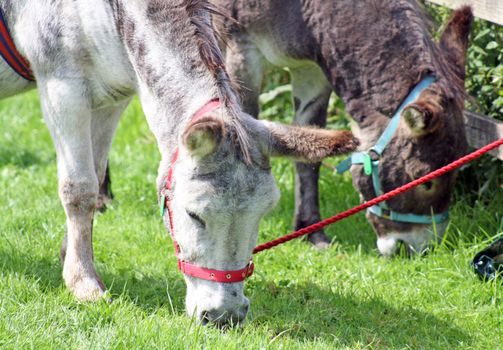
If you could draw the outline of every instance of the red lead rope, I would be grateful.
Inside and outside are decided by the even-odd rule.
[[[262,251],[270,249],[276,246],[316,231],[336,222],[353,215],[372,206],[387,200],[411,189],[412,188],[430,181],[466,164],[487,153],[494,149],[503,145],[503,139],[500,139],[453,162],[418,179],[404,185],[398,188],[359,205],[334,216],[291,233],[263,244],[258,245],[254,250],[252,254],[256,254]]]
[[[488,152],[502,145],[503,145],[503,139],[500,139],[431,173],[389,192],[332,217],[279,238],[255,247],[253,254],[263,251],[297,238],[319,230],[338,221],[355,214],[381,202],[385,201],[404,192],[409,190],[414,187],[427,182],[470,162]],[[218,282],[229,283],[240,282],[252,275],[254,268],[252,260],[243,268],[239,270],[221,270],[211,269],[193,264],[185,261],[179,258],[180,248],[176,240],[173,222],[173,212],[171,204],[171,193],[173,186],[173,176],[174,166],[178,158],[178,147],[173,156],[167,176],[165,185],[161,192],[162,197],[161,202],[161,215],[164,216],[164,209],[168,209],[168,215],[172,238],[175,248],[175,253],[178,259],[178,267],[184,274],[198,278]],[[219,100],[212,100],[195,113],[192,121],[196,120],[205,114],[221,106]]]

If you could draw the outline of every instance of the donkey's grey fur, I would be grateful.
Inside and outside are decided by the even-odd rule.
[[[161,191],[174,149],[179,144],[180,154],[175,173],[176,186],[173,193],[174,227],[181,250],[181,258],[203,267],[229,270],[243,267],[249,259],[256,240],[260,218],[273,206],[277,198],[277,190],[267,162],[272,154],[318,162],[325,156],[351,151],[358,144],[350,133],[294,128],[255,120],[242,112],[228,78],[210,23],[211,6],[205,1],[120,0],[18,0],[1,2],[13,37],[20,52],[29,60],[36,78],[45,120],[55,144],[58,164],[59,194],[67,216],[67,234],[62,245],[63,275],[66,284],[79,300],[94,300],[102,296],[106,290],[93,265],[92,224],[99,184],[104,178],[108,152],[119,118],[134,93],[138,93],[149,125],[156,138],[162,158],[158,173],[157,186]],[[187,286],[187,312],[196,314],[200,320],[210,320],[222,323],[241,321],[245,316],[249,304],[243,293],[243,283],[223,284],[186,277]],[[0,61],[0,99],[36,86],[13,73],[5,62]],[[209,101],[218,97],[223,103],[222,107],[197,121],[197,127],[190,122],[194,113]],[[288,137],[291,132],[316,142],[309,147]]]
[[[290,67],[296,124],[325,125],[327,103],[332,89],[345,102],[346,108],[354,120],[353,131],[362,139],[361,150],[367,150],[373,145],[404,98],[425,75],[433,74],[438,78],[437,82],[421,95],[420,99],[406,110],[401,126],[389,144],[380,163],[380,176],[384,191],[388,191],[429,172],[455,159],[465,151],[466,145],[462,114],[465,53],[472,15],[469,7],[458,10],[447,26],[439,46],[432,41],[428,21],[416,2],[412,0],[361,1],[345,0],[237,0],[233,1],[215,0],[216,5],[223,7],[234,19],[219,23],[220,31],[228,33],[229,40],[226,47],[226,59],[230,75],[242,86],[241,92],[245,110],[256,117],[258,113],[258,100],[264,68],[269,64]],[[432,186],[424,186],[408,192],[389,201],[390,207],[399,212],[426,215],[447,210],[455,175],[451,173],[434,181]],[[388,240],[379,246],[381,253],[388,255],[395,251],[398,238],[406,242],[411,251],[423,251],[432,237],[431,227],[393,222],[385,219],[368,216],[379,237]],[[317,182],[319,165],[311,166],[296,164],[297,171],[296,198],[296,228],[319,221]],[[363,175],[362,166],[352,166],[354,185],[366,200],[375,197],[371,177]],[[437,239],[442,236],[443,228],[437,227]]]

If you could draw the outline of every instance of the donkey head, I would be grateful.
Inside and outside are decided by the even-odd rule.
[[[465,59],[472,16],[470,8],[466,7],[455,12],[442,34],[439,46],[439,64],[437,80],[419,95],[417,100],[405,107],[401,115],[400,125],[379,161],[379,177],[383,193],[387,192],[443,166],[463,155],[467,146],[463,118],[463,83],[465,76]],[[367,215],[378,236],[378,248],[383,255],[391,255],[397,251],[398,243],[404,243],[409,253],[423,253],[431,243],[440,240],[447,226],[446,220],[432,225],[395,221],[369,213]],[[399,213],[412,214],[425,217],[433,214],[445,213],[448,209],[456,174],[450,173],[387,201],[389,209]],[[375,196],[372,178],[363,174],[360,166],[353,171],[355,185],[366,200]],[[388,119],[383,118],[382,122],[387,123]]]
[[[350,132],[303,128],[256,120],[243,114],[237,127],[230,117],[225,116],[227,112],[225,108],[219,108],[196,119],[186,126],[182,136],[178,160],[173,169],[174,184],[171,196],[172,230],[180,248],[179,258],[188,263],[209,269],[225,271],[241,270],[249,263],[256,241],[261,218],[275,206],[279,196],[279,192],[272,175],[269,160],[271,156],[284,156],[310,162],[317,162],[327,156],[348,152],[358,145]],[[221,325],[239,322],[245,318],[249,303],[243,292],[243,282],[231,283],[218,282],[186,275],[187,290],[186,301],[187,312],[195,316],[203,323],[211,321]],[[248,140],[245,152],[236,142],[240,131]],[[165,223],[169,229],[169,216],[164,215]]]

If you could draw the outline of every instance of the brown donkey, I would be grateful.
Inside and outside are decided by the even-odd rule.
[[[353,118],[352,129],[361,140],[360,153],[353,157],[353,181],[363,200],[368,200],[417,178],[463,155],[467,146],[462,115],[465,71],[464,66],[472,15],[469,6],[456,10],[446,26],[438,44],[433,41],[427,17],[416,2],[407,0],[363,1],[341,0],[332,1],[316,0],[214,0],[217,6],[224,8],[232,18],[217,25],[230,36],[226,51],[226,62],[231,77],[242,86],[240,91],[246,112],[258,116],[258,98],[261,88],[264,68],[269,64],[289,68],[295,108],[295,124],[325,126],[327,105],[332,90],[345,102],[347,110]],[[375,207],[366,215],[378,235],[378,248],[383,255],[395,253],[399,242],[405,243],[410,253],[422,252],[433,242],[441,238],[447,225],[447,212],[455,176],[451,173],[388,201],[383,207]],[[320,220],[318,197],[319,166],[296,163],[296,202],[295,227],[300,228]],[[323,232],[311,234],[310,241],[318,245],[326,245],[329,241]],[[394,129],[384,131],[394,113]]]

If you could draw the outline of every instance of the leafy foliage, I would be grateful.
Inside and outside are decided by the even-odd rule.
[[[503,27],[493,23],[476,18],[472,27],[472,33],[467,56],[467,78],[465,84],[467,92],[475,98],[468,101],[468,107],[478,112],[503,120]],[[437,33],[438,36],[442,28],[441,24],[446,22],[451,12],[449,9],[427,3],[427,8],[440,29]]]
[[[476,97],[476,107],[482,112],[495,118],[503,120],[503,27],[477,20],[474,26],[474,37],[468,53],[468,64],[467,68],[468,76],[466,83],[467,90],[472,96]]]
[[[467,56],[466,76],[465,85],[468,94],[473,97],[467,101],[467,108],[503,121],[503,27],[480,19],[476,18],[473,25],[471,38]],[[501,161],[489,156],[485,156],[480,160],[476,161],[465,167],[461,173],[458,183],[458,200],[487,202],[491,200],[495,191],[500,191],[503,184],[503,167]],[[441,24],[446,22],[451,12],[447,8],[426,3],[426,7],[440,28],[436,35],[441,33]]]

